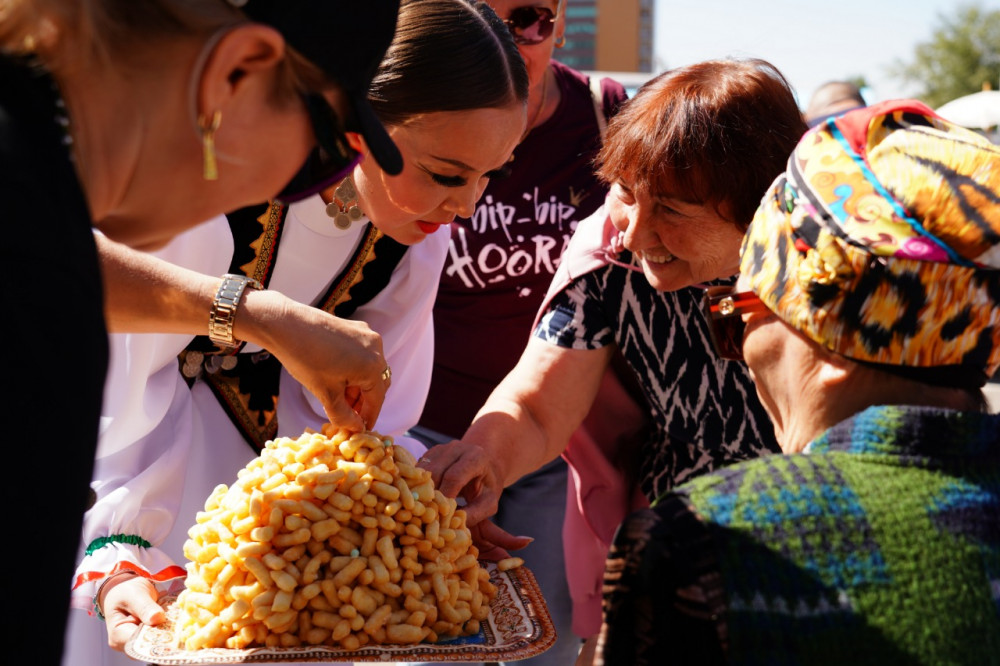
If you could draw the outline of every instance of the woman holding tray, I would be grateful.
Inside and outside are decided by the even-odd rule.
[[[146,330],[169,329],[174,335],[121,335],[113,340],[108,404],[94,484],[98,503],[88,512],[83,542],[88,550],[77,571],[75,600],[105,615],[107,630],[87,617],[81,631],[120,650],[139,624],[164,620],[155,599],[184,580],[182,549],[187,530],[216,484],[234,482],[236,474],[268,438],[319,428],[328,418],[323,406],[268,350],[240,343],[241,318],[281,317],[305,310],[362,320],[381,335],[388,365],[384,380],[396,382],[378,421],[367,425],[387,434],[400,435],[418,418],[429,381],[431,333],[430,310],[448,238],[433,232],[457,215],[468,215],[489,178],[500,174],[524,129],[527,76],[509,32],[485,4],[463,0],[410,0],[402,4],[395,38],[373,81],[368,99],[403,155],[403,172],[393,177],[371,159],[363,159],[348,178],[322,194],[288,206],[273,204],[220,217],[162,249],[160,257],[138,265],[145,274],[174,286],[180,296],[214,293],[220,281],[205,275],[227,273],[223,281],[235,285],[233,328],[199,339],[212,296],[193,320],[145,322]],[[348,132],[348,141],[363,156],[369,151],[362,137]],[[183,268],[163,261],[184,259]],[[256,227],[248,237],[236,230]]]

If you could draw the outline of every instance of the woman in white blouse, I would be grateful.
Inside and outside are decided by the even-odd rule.
[[[216,379],[242,365],[251,368],[241,381],[278,386],[276,403],[252,413],[278,436],[295,435],[328,421],[328,404],[296,379],[297,369],[324,361],[306,354],[310,341],[299,336],[323,319],[340,326],[337,307],[347,307],[350,317],[380,334],[387,367],[383,379],[396,385],[378,413],[364,413],[362,395],[354,396],[359,425],[397,437],[417,422],[429,384],[433,341],[430,313],[448,240],[444,233],[433,233],[459,215],[470,215],[487,181],[504,167],[524,130],[527,79],[523,64],[505,26],[486,5],[465,0],[402,2],[396,36],[371,86],[369,100],[403,157],[402,173],[390,177],[375,160],[363,158],[347,179],[330,190],[288,206],[277,204],[231,215],[261,219],[261,236],[248,245],[232,233],[249,225],[221,217],[177,238],[146,262],[130,258],[135,271],[174,288],[179,301],[202,299],[200,323],[188,326],[185,306],[159,298],[160,313],[138,307],[136,329],[171,333],[113,335],[111,368],[94,484],[96,503],[87,514],[82,543],[86,551],[74,582],[74,605],[104,613],[107,628],[79,613],[67,644],[68,663],[100,663],[96,642],[121,650],[138,624],[162,622],[157,596],[184,580],[182,548],[188,528],[215,484],[229,483],[255,453],[253,440],[220,398]],[[236,310],[232,330],[217,332],[213,341],[229,354],[200,356],[191,334],[202,332],[213,293]],[[362,136],[348,131],[348,142],[364,157],[370,152]],[[110,302],[120,321],[127,318],[126,297]],[[214,292],[224,272],[237,295]],[[267,289],[255,289],[254,275],[263,275]],[[104,663],[118,656],[103,649]],[[280,226],[280,240],[268,235]],[[255,372],[268,363],[271,373]]]

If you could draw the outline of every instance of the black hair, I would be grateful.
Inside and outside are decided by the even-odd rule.
[[[470,0],[405,0],[401,4],[395,37],[380,66],[370,88],[368,98],[380,120],[387,125],[399,125],[419,114],[443,111],[457,111],[481,108],[499,108],[526,101],[528,96],[528,76],[524,63],[506,26],[485,2]]]

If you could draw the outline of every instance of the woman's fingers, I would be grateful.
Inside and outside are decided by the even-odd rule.
[[[361,390],[360,409],[359,407],[358,412],[369,430],[374,428],[381,410],[390,382],[381,378],[370,388]]]
[[[481,448],[456,440],[450,443],[433,447],[425,453],[423,466],[430,471],[436,486],[446,497],[455,497],[464,492],[472,481],[489,472],[489,460]]]
[[[471,525],[491,516],[497,512],[499,498],[503,489],[502,484],[494,473],[494,466],[491,460],[481,447],[456,440],[449,443],[431,447],[417,463],[431,472],[435,486],[447,497],[463,497],[466,501],[464,508],[467,515],[467,523]]]
[[[102,607],[107,627],[109,644],[114,650],[122,651],[125,645],[138,629],[140,624],[157,625],[165,621],[166,617],[162,607],[157,603],[158,594],[152,583],[144,577],[136,576],[117,584],[105,594]]]
[[[486,519],[481,521],[470,528],[473,539],[480,551],[480,558],[486,560],[499,560],[509,557],[509,551],[521,549],[530,544],[535,539],[525,536],[515,536],[505,531],[490,520]]]
[[[349,404],[345,394],[328,402],[324,401],[324,407],[326,415],[331,424],[339,428],[343,428],[355,432],[359,432],[367,429],[366,419],[361,415],[359,407],[363,404],[363,399],[359,397],[354,404]]]
[[[290,374],[317,397],[332,425],[354,431],[361,431],[375,426],[391,380],[391,373],[383,353],[381,336],[365,323],[338,318],[322,310],[286,300],[281,320],[284,326],[271,334],[268,347],[281,361]]]

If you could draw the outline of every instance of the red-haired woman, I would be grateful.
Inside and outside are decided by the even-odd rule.
[[[713,351],[701,303],[703,286],[733,284],[738,269],[741,240],[764,191],[779,173],[805,128],[794,96],[782,74],[762,60],[719,60],[676,69],[649,81],[609,124],[607,137],[599,158],[599,176],[612,186],[604,207],[579,225],[520,361],[489,397],[461,441],[429,449],[425,463],[446,495],[465,494],[470,524],[492,515],[503,488],[562,454],[569,438],[589,410],[616,348],[624,356],[647,401],[652,427],[635,452],[612,452],[623,473],[650,501],[684,480],[729,463],[777,450],[771,425],[757,398],[745,366],[720,359]],[[601,501],[592,524],[615,527],[627,506]],[[483,528],[488,540],[505,547],[518,544],[508,534]],[[586,487],[588,468],[576,469]]]

